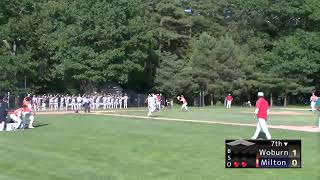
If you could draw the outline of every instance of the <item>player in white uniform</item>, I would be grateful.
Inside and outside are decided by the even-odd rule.
[[[65,98],[63,94],[60,98],[60,110],[64,110],[64,108]]]
[[[53,110],[54,106],[54,97],[50,96],[49,101],[49,106],[50,110]]]
[[[79,94],[77,98],[76,99],[77,106],[77,110],[81,110],[82,104],[82,98],[80,94]]]
[[[43,112],[44,111],[46,110],[46,103],[47,97],[45,96],[44,95],[41,99],[41,104]]]
[[[38,110],[37,105],[37,97],[34,95],[32,98],[32,107],[36,112]]]
[[[11,124],[13,124],[13,128],[12,130],[18,129],[18,128],[20,125],[22,120],[21,119],[22,114],[23,110],[23,108],[18,108],[20,109],[17,109],[8,116],[15,122]]]
[[[127,104],[128,100],[128,98],[127,94],[125,94],[122,99],[123,99],[124,108],[128,108]]]
[[[70,105],[70,99],[71,99],[69,95],[67,94],[65,98],[65,110],[68,110],[68,108]]]
[[[110,109],[111,103],[111,98],[109,94],[107,96],[107,108]]]
[[[54,101],[54,109],[57,110],[58,110],[58,104],[59,100],[58,96],[55,96]]]
[[[96,99],[96,104],[95,102],[96,106],[96,109],[99,109],[100,105],[101,97],[100,94]]]
[[[106,109],[107,105],[107,97],[105,95],[102,97],[103,109]]]
[[[122,106],[122,96],[121,94],[118,98],[119,107],[121,110]]]
[[[119,102],[118,101],[118,97],[117,94],[114,98],[114,104],[116,110],[118,107]]]
[[[71,110],[76,110],[77,108],[76,102],[76,98],[77,97],[73,96],[71,98]]]
[[[111,109],[114,109],[114,96],[112,94],[110,101]]]
[[[152,116],[152,114],[156,109],[156,99],[153,95],[149,95],[147,99],[146,100],[148,104],[148,117]]]

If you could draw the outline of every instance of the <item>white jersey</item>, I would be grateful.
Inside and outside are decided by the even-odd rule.
[[[49,103],[52,104],[54,103],[54,98],[53,97],[49,99]]]
[[[149,97],[147,98],[148,106],[148,107],[152,107],[156,105],[156,99],[153,97]]]
[[[78,96],[77,99],[77,103],[81,103],[82,99],[82,97]]]

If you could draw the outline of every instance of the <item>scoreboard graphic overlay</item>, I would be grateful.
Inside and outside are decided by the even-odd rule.
[[[228,168],[301,168],[301,140],[225,140],[225,167]]]

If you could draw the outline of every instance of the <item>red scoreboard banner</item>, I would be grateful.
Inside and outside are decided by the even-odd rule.
[[[301,140],[245,140],[241,139],[239,140],[225,140],[225,167],[228,168],[301,168]]]

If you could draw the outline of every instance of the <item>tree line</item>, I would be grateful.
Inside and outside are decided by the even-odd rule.
[[[286,105],[289,97],[293,97],[299,102],[308,98],[311,92],[320,90],[320,2],[315,0],[150,0],[3,0],[0,3],[0,91],[19,91],[23,87],[25,77],[28,83],[28,90],[36,93],[57,92],[75,93],[89,91],[109,83],[116,83],[127,89],[143,93],[151,91],[158,91],[169,97],[181,94],[192,97],[202,93],[216,100],[222,100],[227,93],[231,93],[242,101],[252,99],[258,91],[264,91],[271,101],[283,96]]]

